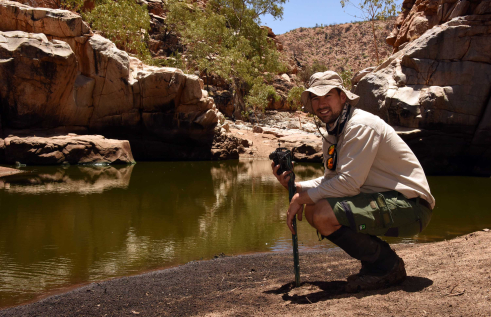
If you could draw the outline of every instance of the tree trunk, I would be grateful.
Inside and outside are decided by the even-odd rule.
[[[241,85],[240,83],[234,82],[234,88],[233,86],[234,92],[234,99],[233,97],[234,103],[234,116],[236,119],[243,120],[242,112],[246,112],[246,106],[244,101],[244,97],[242,92]]]
[[[375,23],[373,19],[371,22],[372,29],[374,40],[374,45],[376,54],[377,64],[378,66],[380,63],[380,62],[378,50],[377,40],[375,30]]]

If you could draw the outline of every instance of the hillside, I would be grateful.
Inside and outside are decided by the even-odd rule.
[[[307,28],[301,27],[277,36],[278,40],[283,44],[285,54],[290,57],[295,57],[302,66],[311,65],[316,60],[324,64],[330,69],[339,72],[351,69],[353,73],[364,68],[376,65],[375,50],[373,46],[373,37],[370,22],[355,22],[321,27]],[[379,53],[381,61],[390,56],[393,48],[385,43],[385,39],[389,34],[393,27],[395,18],[385,22],[377,21],[376,24],[377,28],[376,33],[378,38],[379,48]]]

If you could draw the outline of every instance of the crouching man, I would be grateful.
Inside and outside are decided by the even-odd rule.
[[[323,139],[323,150],[325,170],[324,176],[313,180],[296,183],[296,193],[292,199],[288,209],[287,224],[293,234],[292,220],[296,216],[301,221],[305,205],[305,216],[310,225],[317,229],[319,235],[337,245],[352,257],[361,261],[362,266],[359,273],[348,277],[346,291],[351,292],[388,287],[402,282],[407,277],[403,260],[391,249],[389,245],[376,236],[401,237],[410,237],[422,231],[429,223],[435,203],[423,170],[415,155],[407,145],[396,133],[394,129],[377,116],[356,108],[359,97],[342,87],[342,78],[335,72],[327,71],[322,73],[316,73],[310,78],[309,87],[302,95],[302,103],[307,111],[317,116],[326,126],[328,133]],[[287,188],[289,172],[275,175],[279,167],[272,164],[274,174],[282,185]]]

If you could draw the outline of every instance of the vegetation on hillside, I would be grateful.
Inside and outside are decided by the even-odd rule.
[[[167,22],[179,34],[184,45],[183,63],[188,71],[197,71],[201,74],[212,74],[223,78],[231,87],[234,93],[234,100],[236,107],[236,117],[244,114],[248,105],[262,108],[263,102],[250,102],[261,96],[268,96],[269,86],[262,84],[264,80],[270,79],[271,75],[285,71],[286,67],[281,62],[280,55],[274,43],[268,36],[268,31],[260,26],[260,16],[267,13],[276,18],[282,18],[282,5],[287,0],[210,0],[204,8],[190,1],[169,0]],[[249,99],[243,97],[253,92]]]
[[[98,0],[94,9],[82,15],[89,22],[94,29],[102,31],[105,36],[115,43],[117,47],[130,53],[136,54],[139,58],[148,63],[153,63],[146,42],[150,25],[150,18],[146,6],[137,4],[135,0],[120,0],[116,1],[110,0]],[[70,0],[74,2],[79,0]]]
[[[277,37],[283,44],[285,54],[293,58],[301,65],[301,69],[298,74],[298,79],[305,84],[310,76],[317,71],[333,70],[339,73],[353,74],[362,69],[376,65],[376,56],[373,45],[373,38],[371,26],[369,22],[358,22],[354,23],[335,24],[310,28],[299,28],[277,36]],[[375,21],[376,29],[378,33],[377,40],[380,58],[383,59],[390,56],[393,48],[386,43],[385,39],[393,28],[394,18],[391,18],[386,21]]]
[[[373,39],[373,43],[375,51],[376,56],[377,64],[380,64],[380,60],[378,50],[377,38],[376,31],[375,20],[384,21],[388,18],[394,16],[396,13],[396,4],[394,0],[362,0],[357,4],[350,0],[341,0],[340,2],[343,8],[347,5],[350,5],[358,9],[361,14],[360,18],[365,21],[369,21],[372,29]]]

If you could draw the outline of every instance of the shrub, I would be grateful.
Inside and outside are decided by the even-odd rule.
[[[103,35],[115,43],[117,47],[130,53],[136,54],[139,58],[148,63],[152,61],[149,50],[146,45],[146,40],[148,36],[148,31],[150,27],[150,19],[146,5],[141,6],[133,0],[118,0],[118,2],[110,0],[102,0],[93,10],[87,13],[83,14],[84,18],[91,24],[92,28],[101,31]]]
[[[304,86],[298,86],[300,87],[295,87],[291,89],[290,90],[287,97],[287,101],[289,105],[292,110],[297,110],[301,109],[302,105],[301,100],[301,95],[304,90],[305,90]]]
[[[257,110],[263,112],[268,105],[270,101],[275,100],[279,100],[279,96],[276,91],[274,87],[270,85],[266,85],[261,77],[257,77],[248,93],[249,94],[245,97],[245,101],[247,108],[245,109],[252,109],[257,119]],[[245,115],[246,111],[242,114]]]
[[[343,86],[349,90],[351,90],[352,86],[351,80],[353,76],[353,73],[350,67],[348,66],[347,65],[347,69],[342,70],[340,73],[340,75],[343,81]]]

